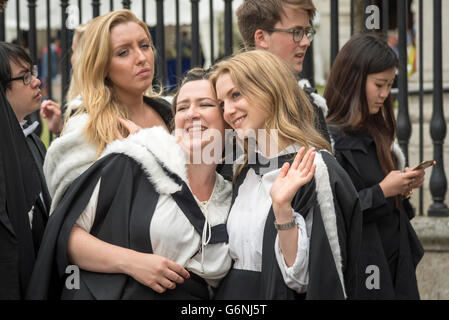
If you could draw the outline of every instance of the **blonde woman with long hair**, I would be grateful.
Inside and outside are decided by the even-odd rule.
[[[127,135],[127,131],[117,122],[117,117],[131,120],[143,128],[162,126],[167,128],[172,118],[169,104],[155,94],[152,90],[154,71],[154,49],[151,36],[145,23],[141,21],[129,10],[118,10],[96,18],[89,23],[83,37],[83,47],[77,55],[72,82],[82,100],[75,115],[68,120],[60,137],[49,147],[44,165],[44,173],[53,199],[51,211],[56,207],[68,186],[91,165],[95,162],[108,143]]]
[[[352,296],[355,283],[356,260],[361,234],[361,214],[357,194],[349,178],[330,153],[330,146],[314,127],[312,106],[287,65],[274,55],[265,51],[256,50],[238,54],[218,64],[211,79],[216,90],[218,100],[224,109],[224,120],[236,131],[238,138],[244,142],[245,150],[244,159],[237,159],[235,167],[233,202],[227,223],[230,254],[234,261],[233,267],[221,285],[217,295],[218,299],[343,299]]]

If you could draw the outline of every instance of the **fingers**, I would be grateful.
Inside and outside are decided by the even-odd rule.
[[[164,293],[166,290],[167,289],[163,287],[158,283],[152,283],[154,284],[149,285],[149,287],[158,293]]]
[[[303,159],[304,153],[305,153],[305,149],[303,146],[296,155],[291,167],[295,169],[299,167],[300,164]],[[307,155],[309,152],[306,154]],[[310,152],[310,149],[309,150]]]
[[[284,178],[287,174],[290,167],[290,164],[287,162],[285,162],[282,167],[278,176],[278,178]]]
[[[402,173],[403,177],[403,178],[411,180],[413,178],[415,178],[423,174],[423,169],[419,170],[410,171]]]
[[[50,100],[45,100],[41,105],[40,115],[44,118],[52,117],[55,115],[59,117],[61,114],[61,110],[60,105]]]
[[[161,277],[158,281],[159,286],[164,289],[168,289],[172,290],[176,288],[176,283],[180,284],[184,283],[184,278],[189,279],[190,275],[187,270],[186,270],[178,264],[169,260],[166,260],[167,268]]]
[[[407,191],[412,189],[421,187],[424,182],[424,178],[425,174],[424,169],[419,169],[421,170],[408,171],[403,173],[403,178],[404,182],[402,183],[406,184]]]
[[[169,270],[167,270],[165,277],[172,282],[180,284],[184,283],[184,278],[180,276],[180,275],[173,271]]]
[[[45,101],[41,103],[41,108],[46,109],[56,110],[60,110],[60,105],[51,100],[45,100]]]
[[[310,183],[310,181],[314,176],[316,169],[316,164],[313,164],[312,167],[306,177],[308,183],[309,181]]]
[[[188,271],[178,264],[168,259],[162,258],[158,267],[155,269],[156,273],[156,277],[150,282],[147,285],[157,292],[162,293],[168,289],[172,290],[176,288],[176,283],[180,284],[184,283],[184,279],[190,278],[190,275]]]
[[[315,148],[310,149],[312,150],[308,150],[312,152],[308,155],[308,157],[305,169],[308,171],[310,171],[314,162],[315,154],[316,156]]]
[[[171,281],[166,278],[162,278],[159,282],[159,285],[163,287],[164,288],[172,290],[176,288],[176,284],[175,283]]]
[[[122,118],[117,116],[117,118],[120,124],[129,132],[131,132],[130,127],[129,129],[129,125],[127,121],[128,120],[126,120]]]
[[[129,122],[128,124],[127,120],[120,118],[122,117],[117,117],[117,118],[119,122],[129,133],[130,134],[132,134],[133,133],[131,128],[130,127]],[[123,138],[125,138],[120,134],[118,135]]]
[[[172,271],[184,278],[190,278],[190,275],[188,271],[180,265],[172,261],[168,260],[167,261],[167,267]]]
[[[309,171],[313,163],[314,157],[315,148],[310,148],[304,156],[305,149],[306,148],[302,147],[297,154],[291,166],[292,170],[299,170],[301,173],[305,168]]]
[[[119,122],[130,134],[134,134],[140,131],[141,129],[141,127],[140,127],[130,120],[126,120],[120,117],[117,117],[117,118]]]

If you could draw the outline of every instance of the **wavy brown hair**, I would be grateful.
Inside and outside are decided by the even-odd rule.
[[[398,67],[399,62],[395,53],[379,35],[369,33],[355,35],[345,44],[336,57],[324,93],[329,110],[327,118],[328,125],[337,127],[344,133],[359,129],[367,129],[375,141],[378,158],[383,171],[386,175],[397,167],[397,161],[390,150],[396,134],[396,124],[391,95],[385,100],[384,105],[380,112],[374,115],[370,115],[366,94],[367,75],[379,73]]]

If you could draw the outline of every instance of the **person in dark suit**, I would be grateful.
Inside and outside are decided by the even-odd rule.
[[[32,134],[33,125],[29,128],[21,128],[20,124],[26,115],[38,109],[40,105],[40,82],[37,78],[28,55],[21,47],[8,43],[0,42],[0,50],[1,114],[0,177],[0,299],[22,299],[25,293],[48,216],[50,201],[42,173],[42,164],[45,153],[45,148],[39,138]]]

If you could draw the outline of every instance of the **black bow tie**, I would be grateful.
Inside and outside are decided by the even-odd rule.
[[[296,153],[288,154],[273,158],[269,159],[265,157],[259,153],[255,152],[250,154],[248,160],[248,166],[254,170],[256,174],[262,176],[267,173],[277,169],[281,168],[286,161],[291,163],[296,155]]]

